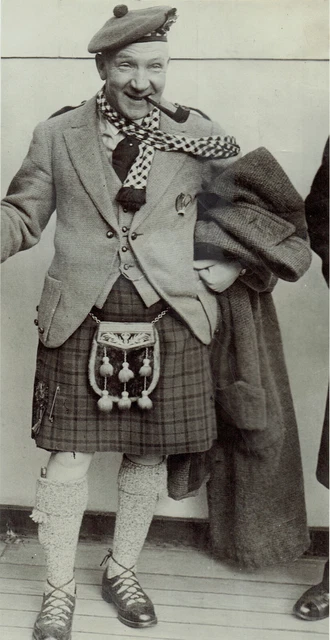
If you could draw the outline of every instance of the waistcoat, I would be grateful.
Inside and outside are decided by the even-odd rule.
[[[115,282],[121,274],[131,281],[147,307],[156,303],[160,298],[158,294],[152,286],[144,274],[127,241],[128,234],[132,221],[134,215],[118,203],[117,206],[117,218],[119,223],[120,231],[119,242],[120,244],[117,256],[115,261],[109,269],[109,277],[103,289],[99,295],[96,302],[97,307],[102,308]],[[106,147],[100,133],[100,150],[107,186],[110,192],[109,176],[109,159],[106,151]],[[131,238],[134,239],[134,233]]]

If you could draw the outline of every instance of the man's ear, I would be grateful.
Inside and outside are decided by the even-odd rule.
[[[102,80],[106,80],[107,75],[106,70],[105,63],[105,59],[103,55],[101,54],[96,54],[95,59],[95,61],[99,75],[101,79]]]

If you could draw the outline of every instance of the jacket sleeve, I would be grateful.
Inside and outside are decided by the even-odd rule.
[[[46,135],[46,123],[41,123],[36,127],[28,153],[20,169],[11,182],[6,197],[2,200],[1,213],[1,263],[19,251],[28,249],[37,244],[43,231],[55,209],[56,202],[51,163],[51,156]]]

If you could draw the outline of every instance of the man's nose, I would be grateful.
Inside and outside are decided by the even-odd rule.
[[[148,75],[145,71],[141,70],[137,70],[131,80],[131,85],[133,89],[137,91],[142,92],[149,88],[149,84],[150,84]]]

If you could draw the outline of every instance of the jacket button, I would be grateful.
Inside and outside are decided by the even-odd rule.
[[[124,226],[122,228],[122,232],[125,233],[129,230],[128,227]]]
[[[114,237],[114,233],[112,231],[108,231],[107,234],[106,234],[109,239],[110,239]]]
[[[35,326],[38,326],[38,319],[34,319],[34,322]]]
[[[127,252],[128,250],[127,246],[123,246],[121,250],[123,251],[121,252]]]
[[[123,265],[124,270],[128,270],[129,269],[131,265],[126,263]]]
[[[131,240],[133,240],[134,241],[137,237],[137,235],[134,231],[131,236]]]
[[[124,213],[128,212],[128,210],[125,206],[125,208],[123,208],[123,212],[126,212]]]
[[[44,330],[45,331],[43,327],[39,327],[38,330],[38,331],[41,335],[44,334]]]

